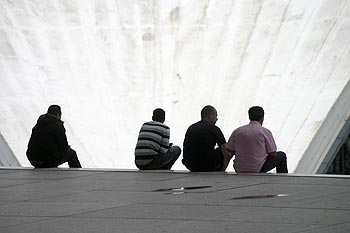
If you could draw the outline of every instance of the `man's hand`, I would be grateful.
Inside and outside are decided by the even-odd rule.
[[[268,156],[276,156],[277,154],[276,150],[275,152],[272,152],[268,153]]]
[[[228,150],[227,149],[227,145],[226,143],[219,146],[219,147],[223,155],[223,163],[222,170],[225,171],[232,157],[231,152],[230,154]]]

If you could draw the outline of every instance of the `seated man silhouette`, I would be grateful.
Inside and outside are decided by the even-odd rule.
[[[264,119],[264,111],[262,107],[258,106],[253,106],[248,111],[250,123],[235,129],[229,139],[227,147],[230,152],[235,155],[234,164],[235,171],[239,173],[265,173],[275,168],[276,168],[277,173],[288,173],[286,153],[282,152],[277,150],[274,139],[270,130],[262,126]]]
[[[192,124],[186,131],[183,147],[183,158],[182,163],[191,171],[195,172],[218,171],[225,171],[229,163],[231,156],[226,147],[226,140],[220,128],[215,125],[217,121],[217,112],[215,108],[207,104],[201,111],[201,119],[199,122]],[[215,148],[217,144],[219,147]]]
[[[169,143],[170,135],[170,128],[164,124],[165,118],[165,112],[162,108],[158,108],[153,111],[152,121],[147,122],[143,124],[140,130],[135,151],[135,165],[141,170],[152,170],[159,169],[170,170],[173,165],[176,161],[181,153],[181,149],[177,146],[173,146]]]
[[[32,165],[36,168],[48,168],[57,167],[63,163],[68,162],[69,167],[81,168],[81,165],[79,161],[76,153],[68,144],[64,126],[61,120],[61,115],[62,115],[60,106],[56,105],[51,105],[48,109],[47,113],[40,116],[37,121],[36,125],[33,127],[26,154],[28,159]]]

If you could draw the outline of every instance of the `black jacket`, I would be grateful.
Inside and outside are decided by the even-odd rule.
[[[26,153],[29,160],[32,161],[46,161],[56,156],[58,152],[66,152],[69,148],[66,135],[64,126],[62,121],[54,116],[49,114],[44,114],[39,117],[36,125],[33,127],[31,136],[28,144],[28,148]]]

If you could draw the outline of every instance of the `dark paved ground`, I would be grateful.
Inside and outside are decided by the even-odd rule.
[[[223,173],[154,172],[156,171],[143,172],[130,170],[71,170],[62,168],[58,169],[10,169],[2,168],[0,172],[0,232],[141,232],[190,232],[269,232],[341,233],[350,232],[350,177],[342,176],[288,176],[272,174],[242,175]]]

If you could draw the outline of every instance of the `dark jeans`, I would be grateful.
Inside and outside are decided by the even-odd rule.
[[[36,168],[52,168],[57,167],[62,164],[66,162],[68,162],[69,167],[72,168],[81,168],[81,165],[76,153],[73,149],[69,149],[68,151],[64,152],[59,152],[53,156],[53,158],[46,161],[30,161],[32,165]]]
[[[142,166],[136,164],[137,168],[141,170],[170,170],[173,165],[181,154],[181,150],[179,146],[172,146],[168,151],[167,153],[163,154],[161,154],[150,162],[149,164]]]
[[[223,166],[223,155],[219,147],[213,150],[213,151],[208,158],[200,158],[200,160],[192,161],[187,161],[183,159],[182,162],[186,167],[186,168],[192,172],[204,172],[221,171]]]
[[[267,158],[261,169],[260,173],[265,173],[273,169],[274,168],[276,168],[277,173],[288,173],[287,162],[287,158],[285,153],[280,151],[278,151],[275,156],[267,156]]]

